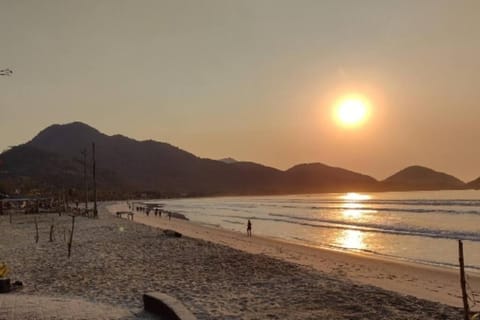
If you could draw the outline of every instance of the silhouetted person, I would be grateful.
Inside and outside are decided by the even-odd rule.
[[[250,219],[248,219],[247,226],[247,236],[251,237],[252,233],[251,234],[252,225]]]

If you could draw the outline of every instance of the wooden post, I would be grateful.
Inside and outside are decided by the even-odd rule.
[[[34,218],[36,231],[35,242],[38,243],[39,239],[39,235],[38,226],[37,217]]]
[[[65,187],[63,190],[63,194],[64,208],[64,212],[68,212],[68,191],[65,190]]]
[[[88,216],[88,189],[87,170],[87,150],[86,148],[81,152],[83,156],[84,174],[85,192],[85,215]]]
[[[53,242],[54,240],[54,219],[52,219],[52,223],[50,229],[50,235],[49,242]]]
[[[460,239],[459,242],[459,255],[460,275],[460,279],[464,309],[464,320],[469,320],[469,312],[468,297],[466,289],[466,284],[464,266],[463,245],[462,241]]]
[[[61,195],[59,192],[57,202],[57,207],[58,215],[61,216]]]
[[[74,229],[75,219],[75,215],[72,215],[72,228],[70,233],[70,237],[68,245],[68,258],[70,258],[71,254],[71,249],[73,238]]]
[[[97,204],[97,199],[96,180],[96,168],[95,149],[95,144],[96,143],[92,142],[92,155],[93,183],[93,192],[94,202],[93,215],[94,217],[98,217]]]
[[[9,223],[12,224],[12,212],[11,207],[9,211],[8,209],[9,219]],[[0,200],[2,205],[2,211],[3,209],[3,200]]]

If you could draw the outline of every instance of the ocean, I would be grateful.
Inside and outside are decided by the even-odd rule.
[[[246,233],[247,218],[251,220],[253,233],[303,245],[367,254],[416,263],[434,265],[449,268],[458,267],[458,240],[463,240],[466,267],[472,272],[480,272],[480,191],[468,190],[466,191],[445,191],[325,194],[304,195],[261,196],[174,199],[151,201],[164,204],[166,210],[182,213],[191,220],[203,224]]]

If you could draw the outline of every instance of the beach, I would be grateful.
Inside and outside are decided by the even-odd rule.
[[[115,217],[113,213],[126,204],[101,205],[99,219],[76,218],[71,258],[67,258],[67,247],[63,238],[64,230],[70,229],[71,218],[67,216],[49,215],[38,216],[40,239],[37,245],[34,240],[35,228],[32,215],[16,215],[10,225],[7,216],[0,216],[2,239],[0,243],[0,257],[9,267],[11,280],[21,280],[25,285],[16,295],[77,299],[130,310],[133,318],[142,310],[142,293],[152,291],[164,292],[178,299],[200,319],[459,319],[462,310],[445,304],[458,305],[459,282],[454,273],[385,261],[378,261],[363,257],[304,247],[255,236],[248,238],[243,234],[202,226],[186,221],[136,213],[133,222]],[[170,238],[161,231],[166,228],[180,231],[184,236],[180,238]],[[49,230],[54,219],[56,240],[49,243]]]
[[[273,238],[258,236],[250,238],[244,233],[236,232],[189,221],[178,219],[169,220],[165,217],[159,218],[152,214],[148,216],[143,213],[135,214],[135,221],[148,225],[175,230],[190,237],[225,245],[246,252],[254,254],[263,254],[267,256],[301,265],[327,274],[344,278],[363,284],[372,285],[403,294],[438,302],[458,307],[463,307],[458,269],[438,267],[382,258],[372,255],[339,251],[300,245]],[[476,300],[480,300],[480,278],[478,273],[467,273],[472,295]],[[121,204],[111,207],[112,211],[126,209],[126,205]]]

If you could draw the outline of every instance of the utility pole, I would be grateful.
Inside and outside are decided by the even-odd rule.
[[[88,215],[88,190],[87,171],[87,150],[85,147],[81,152],[81,153],[83,156],[84,174],[85,192],[85,215],[89,216]]]
[[[97,204],[97,200],[96,181],[96,169],[95,150],[95,144],[96,143],[92,142],[92,155],[93,183],[94,203],[94,211],[93,213],[94,217],[98,217]]]

